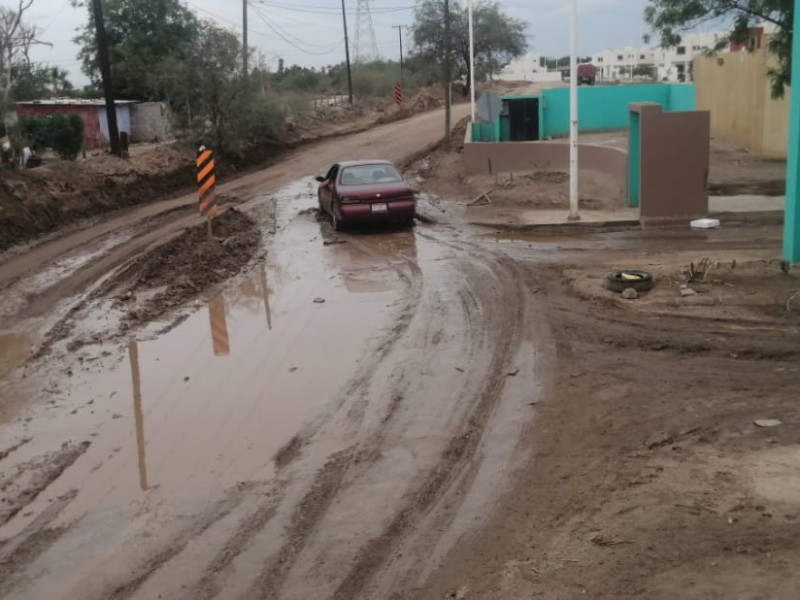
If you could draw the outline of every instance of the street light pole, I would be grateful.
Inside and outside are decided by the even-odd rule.
[[[570,175],[569,220],[579,220],[578,191],[578,84],[577,61],[577,0],[571,0],[571,25],[570,78]]]
[[[468,19],[469,39],[470,83],[471,111],[471,121],[475,123],[475,85],[474,62],[474,42],[473,19],[473,0],[468,0]]]

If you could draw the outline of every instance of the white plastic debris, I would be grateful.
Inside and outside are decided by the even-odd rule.
[[[718,219],[704,218],[700,218],[702,219],[697,219],[690,222],[691,229],[704,229],[717,228],[720,226],[720,222]]]

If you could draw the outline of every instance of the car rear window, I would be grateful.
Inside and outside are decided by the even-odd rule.
[[[363,185],[368,185],[378,183],[393,183],[402,181],[402,177],[392,165],[386,164],[375,164],[373,165],[361,165],[346,167],[342,170],[341,179],[342,185],[354,186]]]

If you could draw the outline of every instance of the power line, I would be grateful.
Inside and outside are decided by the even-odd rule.
[[[262,13],[257,9],[254,8],[254,12],[267,24],[278,31],[284,38],[289,38],[298,44],[304,44],[309,47],[321,49],[327,49],[331,47],[328,45],[323,45],[305,41],[298,38],[273,21],[271,21]],[[340,44],[338,43],[333,46],[334,50]]]
[[[256,3],[267,6],[284,10],[314,14],[319,14],[323,15],[338,14],[341,12],[337,9],[332,7],[316,6],[304,6],[300,7],[293,5],[285,4],[277,2],[271,2],[264,0],[256,0]],[[370,8],[373,14],[378,13],[382,14],[389,13],[403,12],[415,9],[415,6],[410,5],[408,6],[403,6],[376,8]]]
[[[343,43],[343,40],[339,40],[333,47],[328,47],[323,51],[315,51],[300,47],[298,44],[309,44],[294,37],[295,41],[288,38],[293,37],[288,32],[282,31],[280,27],[273,23],[259,10],[253,6],[252,8],[255,13],[273,33],[283,41],[299,51],[307,54],[321,56],[329,54],[340,47]],[[309,45],[322,48],[322,46],[310,44]]]

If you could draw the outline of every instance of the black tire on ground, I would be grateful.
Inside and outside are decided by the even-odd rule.
[[[633,269],[626,269],[624,270],[616,270],[609,273],[606,278],[606,287],[611,290],[617,292],[621,292],[630,287],[638,292],[649,291],[654,285],[654,279],[651,274],[644,271]],[[622,273],[630,275],[637,276],[639,279],[631,280],[626,280],[622,278]]]

